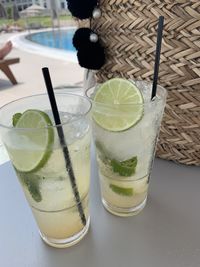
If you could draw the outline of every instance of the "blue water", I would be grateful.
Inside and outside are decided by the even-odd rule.
[[[75,30],[69,29],[71,30],[59,30],[43,32],[36,33],[28,35],[26,38],[31,41],[41,45],[53,48],[61,49],[66,51],[70,51],[72,52],[76,51],[74,47],[73,48],[72,40]]]

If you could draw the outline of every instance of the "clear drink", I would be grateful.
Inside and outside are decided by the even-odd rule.
[[[137,88],[139,88],[143,98],[143,103],[139,104],[127,104],[129,105],[119,104],[116,99],[114,104],[108,104],[97,102],[93,100],[93,134],[96,147],[96,151],[101,189],[102,199],[103,204],[107,210],[116,215],[123,216],[130,216],[136,214],[142,210],[146,202],[150,176],[154,155],[156,142],[160,126],[166,98],[166,93],[163,88],[158,87],[157,97],[151,102],[151,84],[143,82],[136,82]],[[121,130],[117,129],[118,125],[122,125],[124,121],[130,122],[132,117],[136,116],[136,112],[141,114],[138,121],[126,129]],[[91,89],[86,93],[93,98],[98,91],[98,85],[95,92]],[[116,97],[114,89],[111,89],[112,98],[119,98],[119,91],[117,92],[118,96]],[[108,127],[113,128],[108,131]],[[125,92],[124,96],[128,97]]]
[[[62,124],[66,144],[61,144],[57,131],[60,126],[50,126],[46,128],[35,128],[31,129],[15,127],[11,126],[13,114],[18,112],[22,113],[26,110],[41,110],[46,112],[53,123],[53,117],[50,109],[47,95],[41,95],[29,97],[15,101],[3,107],[0,111],[0,127],[2,138],[14,167],[19,180],[39,228],[41,236],[45,242],[54,247],[67,247],[76,243],[84,237],[88,230],[90,220],[88,207],[89,195],[90,173],[90,128],[88,114],[90,110],[91,104],[86,98],[79,96],[67,94],[56,94],[57,102]],[[66,162],[63,150],[66,145],[70,156],[71,163],[79,196],[79,204],[73,192],[69,171],[66,167]],[[49,130],[51,133],[51,137],[47,146],[44,152],[44,147],[40,143],[41,136],[45,136]],[[43,158],[31,171],[24,170],[30,165],[30,159],[33,158],[32,162],[36,162],[41,154]],[[80,205],[83,215],[80,214]]]

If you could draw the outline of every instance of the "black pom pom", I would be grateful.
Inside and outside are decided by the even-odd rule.
[[[78,50],[84,46],[89,46],[91,44],[90,37],[90,35],[94,32],[91,29],[87,28],[79,28],[75,33],[73,37],[73,40],[72,40],[74,47]]]
[[[104,48],[98,43],[91,43],[90,45],[86,47],[86,46],[79,49],[77,55],[80,66],[89,69],[94,70],[98,70],[104,65],[105,61],[105,57]]]
[[[67,0],[68,6],[68,8],[72,15],[77,18],[82,19],[87,19],[93,16],[92,15],[92,14],[95,7],[97,6],[98,0]]]

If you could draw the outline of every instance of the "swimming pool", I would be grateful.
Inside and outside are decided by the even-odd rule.
[[[47,47],[59,49],[67,51],[74,52],[76,51],[74,47],[73,48],[72,40],[74,33],[76,29],[69,29],[65,30],[61,29],[63,30],[46,31],[30,34],[25,38],[28,39],[28,40]]]

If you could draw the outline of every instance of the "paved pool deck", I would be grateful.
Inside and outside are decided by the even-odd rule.
[[[63,53],[63,59],[60,58],[60,51],[59,54],[59,59],[56,59],[55,51],[54,49],[48,53],[45,53],[45,55],[37,54],[38,51],[28,52],[23,49],[23,45],[21,42],[16,49],[15,44],[13,49],[7,58],[16,57],[20,57],[20,63],[10,66],[18,82],[18,85],[13,86],[4,74],[0,71],[0,106],[1,106],[15,99],[29,95],[45,92],[45,88],[41,70],[43,66],[44,67],[48,67],[50,71],[52,78],[53,85],[56,87],[61,86],[80,84],[83,81],[84,71],[78,64],[70,61],[65,53]],[[8,40],[12,39],[17,33],[11,34],[4,34],[0,35],[0,47]]]

